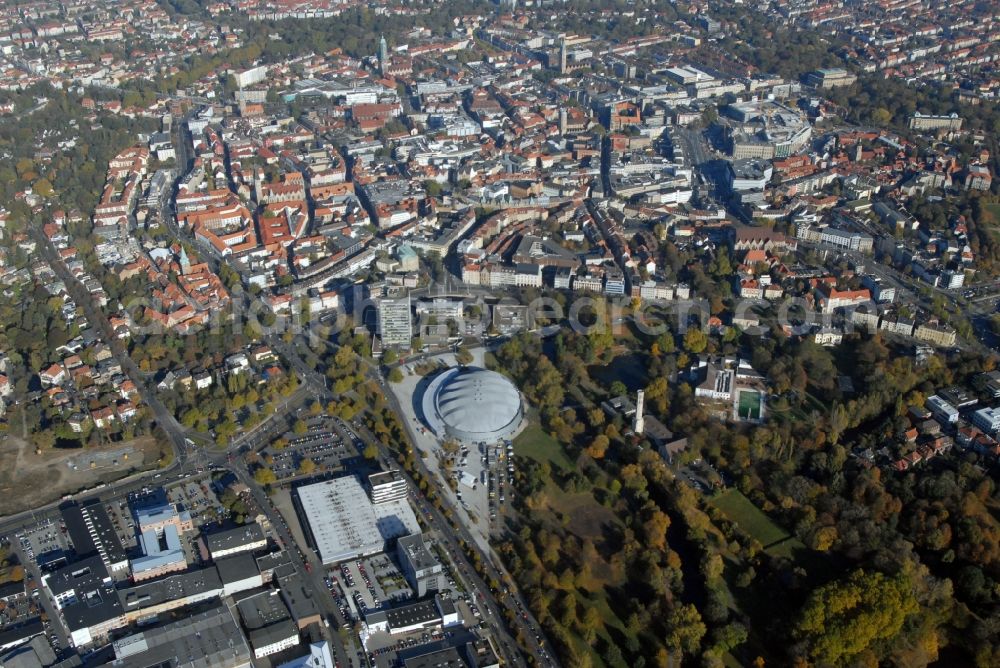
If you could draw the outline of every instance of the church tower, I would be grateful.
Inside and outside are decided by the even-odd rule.
[[[181,250],[179,258],[180,269],[182,275],[186,275],[190,273],[191,269],[191,264],[185,248],[181,245]]]
[[[387,43],[383,34],[380,39],[377,57],[378,57],[378,61],[380,74],[385,75],[388,65],[389,57]]]

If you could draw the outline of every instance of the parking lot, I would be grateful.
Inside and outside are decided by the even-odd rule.
[[[383,607],[390,607],[413,597],[413,592],[395,563],[389,555],[381,554],[359,560],[346,562],[327,570],[324,578],[328,589],[339,607],[343,616],[348,619],[362,619],[366,611],[370,611]]]
[[[342,609],[346,608],[350,612],[350,616],[356,619],[362,618],[366,611],[379,609],[386,599],[386,594],[379,583],[378,578],[374,576],[375,570],[370,559],[345,562],[329,572],[328,577],[334,586],[334,593],[339,586],[340,595],[338,603]]]
[[[207,474],[193,478],[187,479],[168,488],[167,493],[169,502],[176,504],[178,510],[185,510],[189,512],[196,527],[209,522],[220,522],[226,520],[229,516],[229,511],[220,503],[211,486],[211,479]]]
[[[311,417],[304,420],[308,428],[307,432],[303,434],[285,433],[281,438],[285,447],[276,447],[272,443],[261,452],[271,460],[270,466],[278,479],[287,479],[298,475],[301,462],[308,459],[315,463],[315,470],[319,472],[338,470],[344,467],[345,460],[358,456],[357,448],[348,446],[334,428],[333,418],[323,417]]]
[[[68,553],[73,548],[61,519],[46,518],[16,535],[21,548],[27,559],[38,561],[44,564],[48,558]]]
[[[707,493],[717,488],[726,486],[726,481],[721,475],[710,463],[697,459],[687,465],[679,467],[677,470],[678,477],[700,492]]]
[[[489,445],[483,444],[480,449],[486,460],[486,483],[485,490],[488,500],[489,516],[494,529],[501,528],[501,524],[498,520],[498,516],[502,514],[502,510],[512,497],[512,489],[508,482],[516,469],[513,457],[513,445],[511,441],[505,441],[499,444]]]
[[[406,600],[413,596],[413,592],[402,573],[392,559],[385,555],[380,555],[366,560],[368,573],[372,575],[373,582],[382,593],[380,597],[383,601],[393,602]]]

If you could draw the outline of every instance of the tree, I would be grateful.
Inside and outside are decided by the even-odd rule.
[[[699,354],[704,351],[707,345],[707,336],[697,327],[693,326],[689,327],[684,337],[684,347],[690,354]]]
[[[402,371],[398,367],[394,367],[390,372],[388,376],[388,380],[393,383],[401,383],[404,377]]]
[[[456,361],[459,365],[466,366],[473,362],[473,354],[465,347],[463,346],[458,348],[455,357],[456,357]]]
[[[661,375],[653,379],[645,389],[645,397],[653,411],[660,415],[666,414],[668,407],[668,402],[669,390],[667,381],[665,377]]]
[[[718,119],[718,108],[714,105],[710,105],[703,111],[701,119],[703,124],[708,127],[715,123]]]
[[[428,197],[435,198],[439,198],[442,193],[442,188],[441,184],[433,180],[426,180],[424,183],[424,188]]]
[[[673,334],[668,331],[657,338],[655,344],[659,349],[662,354],[672,354],[675,350],[675,344]]]
[[[712,634],[715,641],[715,648],[721,653],[727,652],[744,643],[748,637],[747,629],[741,624],[733,622],[717,630]]]
[[[701,571],[708,585],[711,586],[723,575],[724,565],[721,555],[717,552],[713,552],[704,556],[701,565]]]
[[[901,630],[906,619],[918,611],[919,607],[913,591],[913,585],[905,574],[889,577],[879,572],[868,572],[858,569],[845,579],[832,582],[814,591],[807,601],[793,630],[793,636],[802,641],[810,658],[820,664],[844,665],[850,663],[864,652],[895,637]]]
[[[263,466],[258,468],[254,471],[254,480],[260,485],[269,485],[276,482],[276,477],[272,469]]]
[[[316,464],[314,460],[308,458],[304,458],[300,463],[298,467],[298,475],[311,475],[316,469]]]
[[[598,434],[586,450],[587,454],[594,459],[602,459],[605,455],[610,443],[608,437],[603,434]]]
[[[871,112],[871,122],[877,126],[886,126],[892,121],[892,113],[887,109],[883,107],[878,107]]]
[[[681,650],[686,654],[693,655],[698,651],[702,638],[706,632],[706,627],[694,605],[689,604],[675,606],[667,616],[666,625],[669,631],[665,640],[667,647],[673,650]]]
[[[645,537],[645,543],[649,548],[657,550],[662,550],[666,548],[666,532],[670,525],[670,519],[668,515],[657,508],[649,511],[648,517],[644,521],[642,525],[643,533]]]
[[[818,528],[813,534],[810,541],[810,547],[818,551],[824,552],[829,550],[835,543],[838,537],[838,533],[836,527],[830,526],[824,526]]]
[[[596,606],[589,606],[585,612],[580,624],[584,640],[588,643],[592,644],[595,638],[602,621],[600,614]]]
[[[55,194],[52,185],[48,180],[43,178],[36,181],[33,185],[34,192],[41,197],[46,198],[50,198]]]
[[[384,351],[382,358],[382,363],[387,366],[396,363],[398,360],[398,354],[395,350],[390,348],[390,349]]]
[[[204,418],[201,413],[196,407],[192,407],[184,413],[180,421],[182,425],[188,428],[192,428]]]
[[[371,461],[377,460],[379,456],[379,451],[377,446],[373,443],[369,443],[365,448],[363,454],[365,458]]]
[[[709,271],[715,279],[722,279],[732,274],[733,270],[729,257],[727,248],[723,246],[718,251],[716,255],[710,264]]]
[[[297,435],[305,435],[308,431],[308,426],[306,422],[300,419],[296,420],[293,426],[293,432]]]

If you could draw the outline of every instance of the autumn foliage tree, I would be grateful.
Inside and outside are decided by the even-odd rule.
[[[913,590],[913,585],[905,575],[888,576],[880,572],[868,572],[858,569],[842,580],[835,581],[817,589],[811,594],[802,610],[792,635],[802,642],[806,655],[812,660],[822,665],[847,665],[877,643],[890,640],[900,632],[905,621],[919,609]]]

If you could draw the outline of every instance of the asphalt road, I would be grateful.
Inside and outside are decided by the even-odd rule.
[[[677,135],[684,145],[685,154],[691,166],[698,168],[709,163],[714,159],[709,153],[706,147],[706,142],[699,131],[693,130],[689,128],[677,128]]]
[[[502,568],[498,559],[491,553],[484,553],[461,520],[456,520],[457,532],[441,513],[422,498],[417,504],[422,516],[431,520],[432,527],[445,539],[449,551],[462,571],[474,582],[476,590],[482,593],[492,618],[499,619],[501,603],[515,618],[515,630],[520,631],[530,653],[541,661],[543,653],[544,634],[514,585],[514,580]],[[459,538],[472,550],[478,552],[487,576],[510,590],[498,600],[476,573],[458,544]],[[413,458],[424,479],[433,485],[436,479],[427,468],[420,456]],[[364,427],[359,434],[363,439],[378,446],[383,457],[393,457]],[[461,517],[458,509],[451,505],[446,495],[438,493],[439,497],[455,519]],[[404,415],[391,391],[384,394],[398,417]],[[497,636],[511,647],[510,653],[514,654],[516,644],[508,633],[504,632]],[[411,426],[404,418],[399,418],[413,439]],[[417,489],[415,481],[403,470],[412,489]],[[550,654],[549,665],[556,666],[556,661]],[[519,658],[517,665],[522,665],[523,658]]]

